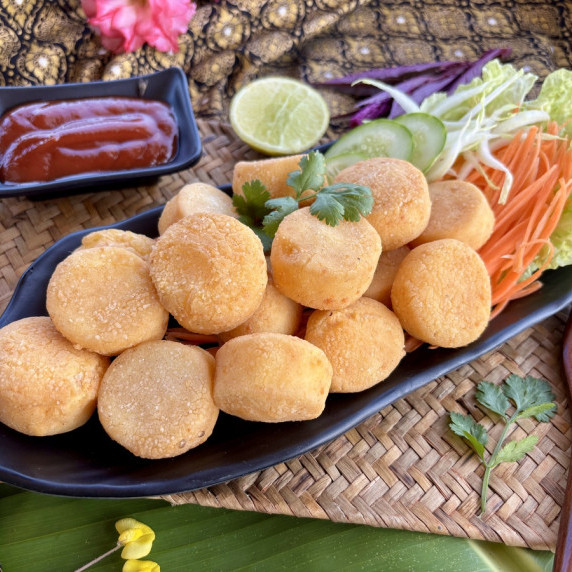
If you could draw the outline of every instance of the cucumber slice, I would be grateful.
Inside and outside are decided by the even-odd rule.
[[[447,133],[446,129],[442,121],[433,115],[419,112],[405,114],[396,118],[395,117],[394,121],[406,127],[411,133],[413,137],[413,150],[409,160],[418,168],[425,173],[433,164],[443,149],[446,141]]]
[[[344,169],[360,161],[368,159],[369,157],[363,153],[349,152],[329,157],[326,152],[326,172],[329,182],[331,183],[338,173]]]
[[[409,160],[413,149],[413,136],[406,127],[392,120],[384,119],[377,119],[370,122],[362,124],[341,136],[326,153],[326,159],[342,154],[353,153],[364,154],[367,158],[380,157],[389,157]]]

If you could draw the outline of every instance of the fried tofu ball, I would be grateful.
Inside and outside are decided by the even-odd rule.
[[[191,332],[206,334],[216,334],[233,329],[248,319],[256,310],[263,299],[267,282],[267,267],[262,244],[254,232],[236,219],[227,215],[215,213],[198,213],[182,219],[168,228],[157,240],[150,259],[151,275],[163,305],[173,315],[180,325]]]
[[[410,250],[408,246],[403,247],[382,253],[379,260],[374,276],[370,285],[364,294],[364,296],[378,301],[389,307],[391,306],[391,289],[394,278],[401,263]]]
[[[375,229],[363,218],[356,222],[343,221],[335,227],[328,225],[311,214],[307,206],[286,216],[279,226],[272,245],[271,254],[271,264],[274,284],[283,294],[305,306],[316,309],[340,309],[347,306],[361,297],[371,283],[381,252],[381,241]]]
[[[330,392],[356,392],[365,390],[386,379],[397,366],[405,354],[404,345],[404,332],[398,319],[392,311],[376,300],[363,297],[345,309],[334,311],[314,311],[308,319],[305,339],[323,350],[333,367],[333,374]]]
[[[334,183],[342,182],[359,184],[370,187],[374,200],[372,211],[366,218],[379,233],[384,251],[392,250],[407,244],[420,235],[428,223],[431,210],[431,203],[426,179],[422,172],[407,161],[392,158],[378,157],[356,163],[342,170],[335,178]]]
[[[105,246],[76,250],[61,262],[57,266],[49,281],[46,302],[48,312],[58,330],[75,345],[105,355],[116,355],[125,349],[145,341],[162,338],[166,331],[169,315],[160,302],[150,276],[148,264],[139,256],[124,247]]]
[[[142,234],[135,233],[131,231],[116,229],[102,229],[104,230],[94,231],[84,236],[81,243],[80,249],[91,248],[103,246],[111,246],[127,248],[145,260],[148,260],[152,248],[154,244],[154,239]]]
[[[219,334],[218,338],[223,343],[235,337],[248,334],[262,332],[272,332],[293,335],[297,332],[300,326],[302,315],[302,306],[284,295],[275,287],[270,277],[269,279],[264,296],[260,305],[251,317],[241,324],[232,330]]]
[[[235,164],[233,171],[233,176],[232,187],[234,195],[243,195],[242,187],[245,183],[257,180],[261,181],[268,191],[272,199],[275,198],[289,196],[295,196],[295,192],[287,183],[288,175],[292,172],[299,170],[299,163],[304,155],[300,154],[291,156],[279,157],[264,159],[256,161],[242,161]]]
[[[432,204],[431,215],[427,226],[420,236],[413,240],[410,245],[414,247],[429,242],[445,238],[453,238],[464,242],[476,250],[480,249],[490,237],[493,231],[495,220],[494,214],[481,190],[469,182],[458,180],[449,180],[440,182],[430,183],[429,188]]]
[[[11,323],[0,329],[0,421],[15,430],[33,436],[42,436],[58,434],[73,430],[87,422],[96,408],[96,401],[101,380],[109,364],[108,358],[89,351],[76,348],[57,331],[49,317],[29,317]]]
[[[489,321],[491,302],[491,289],[489,276],[482,260],[474,250],[464,243],[455,239],[443,239],[418,246],[410,252],[400,265],[393,284],[391,295],[393,309],[405,330],[419,340],[437,346],[454,348],[464,346],[477,339],[484,331]]]
[[[303,339],[278,333],[256,333],[234,338],[223,345],[216,353],[216,363],[214,391],[215,402],[222,411],[246,420],[268,422],[300,421],[317,418],[324,409],[332,377],[332,367],[323,351]]]
[[[214,357],[200,348],[171,341],[160,340],[141,344],[124,352],[115,359],[102,380],[97,408],[100,421],[104,429],[109,436],[136,456],[149,459],[157,459],[175,457],[203,443],[212,433],[219,411],[213,400],[212,391],[214,376]]]
[[[159,234],[163,234],[170,225],[189,215],[202,212],[220,213],[235,217],[237,216],[230,196],[223,191],[211,185],[200,182],[188,184],[181,188],[179,192],[166,203],[158,222],[158,228]]]

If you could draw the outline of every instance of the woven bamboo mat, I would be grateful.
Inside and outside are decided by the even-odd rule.
[[[197,491],[163,497],[173,504],[196,503],[209,506],[322,519],[496,541],[510,545],[554,550],[571,454],[572,429],[560,359],[562,335],[569,308],[518,335],[498,349],[433,382],[389,406],[334,441],[296,459],[235,480]],[[199,120],[204,152],[200,162],[193,169],[160,179],[155,185],[35,201],[19,198],[0,199],[0,311],[6,307],[20,275],[36,257],[61,237],[76,230],[113,223],[165,202],[186,182],[200,180],[217,185],[228,183],[236,160],[259,158],[234,137],[229,126]],[[447,428],[449,411],[469,412],[490,429],[493,447],[502,427],[477,409],[474,399],[475,385],[483,379],[498,383],[511,373],[544,378],[552,384],[559,410],[550,423],[520,422],[510,437],[519,439],[531,433],[539,436],[538,446],[520,462],[502,464],[492,472],[487,514],[479,518],[480,488],[483,470],[466,445]]]

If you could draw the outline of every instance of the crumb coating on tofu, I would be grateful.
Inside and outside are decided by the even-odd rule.
[[[362,298],[345,309],[334,311],[316,311],[309,317],[306,330],[305,339],[323,350],[334,368],[330,392],[353,392],[362,391],[386,379],[397,366],[405,355],[404,344],[404,332],[398,319],[393,312],[381,303],[369,298]]]
[[[335,183],[342,182],[364,185],[370,188],[374,201],[372,212],[366,217],[380,235],[384,251],[392,250],[407,244],[418,236],[426,227],[430,217],[431,203],[426,179],[422,172],[407,161],[390,158],[379,157],[358,162],[341,171],[335,178]]]
[[[490,237],[493,231],[495,220],[494,214],[483,192],[473,184],[464,181],[454,180],[431,183],[429,188],[432,204],[431,215],[427,226],[420,236],[411,242],[412,248],[424,243],[446,238],[454,238],[467,244],[476,250],[480,249]]]
[[[477,339],[482,333],[489,322],[491,303],[491,292],[490,279],[483,261],[475,251],[463,242],[453,239],[443,239],[418,246],[409,253],[400,266],[393,284],[391,296],[393,309],[406,331],[414,337],[424,342],[441,347],[461,347]]]
[[[77,349],[57,331],[49,317],[29,317],[11,323],[0,330],[0,421],[12,428],[28,435],[41,436],[57,434],[70,431],[84,424],[91,416],[96,406],[97,395],[101,380],[109,364],[108,358],[86,350]]]
[[[46,304],[48,312],[58,330],[77,346],[106,355],[116,355],[125,349],[142,342],[163,337],[167,327],[168,313],[161,304],[150,276],[148,264],[139,256],[125,248],[107,246],[76,250],[58,264],[48,284]]]
[[[267,282],[267,267],[261,242],[252,230],[234,218],[223,214],[199,213],[185,218],[172,225],[157,240],[150,259],[151,275],[162,303],[181,325],[189,331],[204,334],[215,334],[232,329],[250,317],[262,302]]]
[[[322,413],[331,383],[332,367],[323,351],[303,339],[278,333],[257,333],[231,339],[217,351],[214,393],[215,401],[222,411],[246,420],[268,422],[302,421],[316,418]]]
[[[335,227],[328,225],[311,214],[308,206],[286,216],[280,225],[274,239],[271,251],[271,263],[273,279],[276,286],[283,294],[305,306],[317,309],[339,309],[347,306],[362,296],[371,283],[381,252],[381,241],[375,229],[363,218],[356,222],[343,221]]]
[[[109,436],[137,456],[152,459],[166,458],[177,456],[202,443],[211,435],[218,416],[218,410],[211,395],[214,376],[214,358],[201,348],[164,340],[144,343],[125,351],[115,359],[102,380],[98,404],[98,415],[103,427]]]

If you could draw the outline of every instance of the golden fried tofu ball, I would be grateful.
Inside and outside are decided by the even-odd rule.
[[[223,191],[211,185],[200,182],[196,182],[183,186],[179,192],[166,203],[158,222],[158,228],[159,234],[163,234],[168,227],[182,218],[196,213],[205,212],[220,213],[235,217],[237,216],[230,196]]]
[[[453,238],[464,242],[476,250],[480,249],[490,237],[493,231],[495,220],[494,214],[481,190],[469,182],[458,180],[449,180],[440,182],[430,183],[429,188],[432,204],[431,215],[427,226],[420,236],[413,240],[410,245],[414,247],[424,243],[445,238]]]
[[[206,350],[172,341],[160,340],[141,344],[124,352],[115,359],[102,380],[97,408],[100,421],[107,435],[138,457],[156,459],[175,457],[203,443],[212,433],[219,411],[213,400],[212,391],[214,376],[214,359]]]
[[[378,301],[389,307],[391,306],[391,289],[394,278],[401,263],[410,250],[409,246],[404,246],[397,249],[382,252],[374,276],[370,285],[364,294],[364,296]]]
[[[306,330],[305,339],[323,350],[332,365],[333,374],[330,392],[358,392],[369,388],[386,379],[397,366],[405,354],[404,345],[404,332],[398,319],[393,312],[381,303],[369,298],[362,298],[342,310],[330,311],[314,311],[309,317]]]
[[[11,323],[0,329],[0,421],[15,430],[33,436],[42,436],[58,434],[73,430],[87,422],[95,409],[100,382],[109,364],[108,358],[89,351],[76,348],[57,331],[49,317],[29,317]]]
[[[466,244],[455,239],[443,239],[421,245],[412,250],[400,265],[393,284],[391,295],[393,309],[405,330],[415,338],[436,346],[447,347],[461,347],[477,339],[484,331],[489,321],[491,302],[491,290],[490,281],[485,265],[477,253]]]
[[[233,193],[237,195],[244,195],[242,188],[245,183],[257,180],[261,181],[269,192],[271,198],[275,198],[287,196],[295,196],[295,192],[287,183],[288,175],[292,172],[296,171],[300,169],[299,163],[304,155],[297,155],[271,158],[254,161],[243,161],[239,162],[234,165],[232,187]]]
[[[327,224],[311,214],[307,206],[286,216],[279,226],[272,245],[271,254],[271,264],[274,284],[283,294],[303,305],[316,309],[340,309],[350,304],[362,296],[371,282],[381,253],[381,241],[375,229],[363,218],[356,222],[343,221],[335,227]]]
[[[127,248],[145,260],[148,260],[152,248],[155,240],[145,235],[126,230],[116,229],[103,229],[98,231],[94,231],[84,236],[81,243],[80,249],[91,248],[103,246],[111,246]]]
[[[162,338],[166,331],[169,315],[160,302],[150,276],[148,264],[139,256],[124,247],[105,246],[76,250],[61,262],[57,266],[49,281],[46,302],[48,312],[58,330],[75,345],[105,355],[116,355],[125,349],[145,341]]]
[[[301,338],[277,333],[256,333],[234,338],[223,345],[216,353],[216,363],[214,393],[215,402],[222,411],[246,420],[268,422],[300,421],[317,418],[324,409],[332,377],[332,367],[323,351]]]
[[[359,184],[369,187],[374,199],[373,211],[366,217],[380,235],[384,251],[392,250],[407,244],[420,235],[428,223],[431,210],[431,203],[426,179],[422,172],[407,161],[392,158],[378,157],[356,163],[342,170],[335,178],[334,183],[342,182]]]
[[[260,332],[272,332],[293,335],[297,332],[300,326],[303,310],[302,306],[289,298],[283,295],[274,285],[270,276],[264,296],[260,305],[251,317],[235,328],[229,331],[219,334],[218,338],[223,343],[235,337]]]
[[[267,282],[267,267],[262,244],[254,232],[236,219],[227,215],[215,213],[198,213],[184,218],[169,227],[157,240],[150,259],[151,275],[163,306],[172,314],[182,327],[192,332],[204,334],[216,334],[233,329],[248,319],[256,310],[263,299]]]

